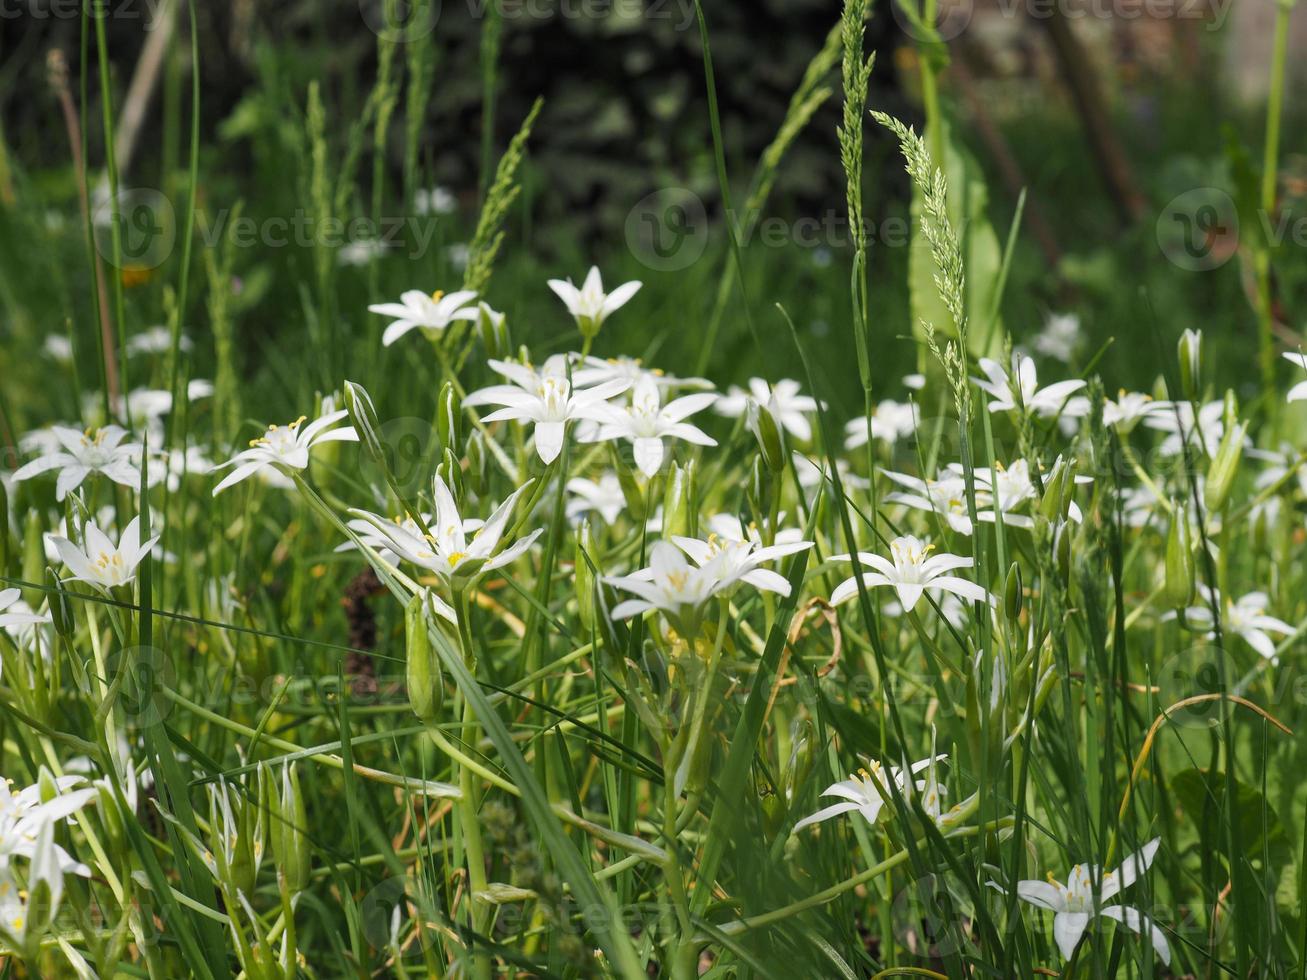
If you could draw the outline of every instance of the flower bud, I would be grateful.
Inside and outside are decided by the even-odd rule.
[[[458,459],[447,446],[443,451],[442,461],[437,465],[436,474],[446,485],[456,500],[463,496],[463,471]]]
[[[784,441],[773,411],[774,404],[763,405],[750,398],[747,409],[747,425],[757,441],[764,464],[771,473],[778,474],[784,470],[785,464]]]
[[[512,345],[505,314],[494,310],[483,300],[478,305],[477,329],[484,349],[488,357],[502,359],[511,351]]]
[[[356,383],[347,380],[344,385],[344,403],[359,439],[378,465],[386,467],[386,452],[378,435],[380,425],[373,402],[364,388]]]
[[[1201,390],[1202,356],[1202,332],[1187,328],[1181,336],[1178,345],[1179,368],[1181,391],[1185,398],[1192,401],[1198,398]]]
[[[1071,542],[1072,532],[1071,525],[1065,521],[1060,521],[1056,526],[1054,533],[1053,551],[1056,569],[1064,584],[1069,586],[1070,582],[1071,562]]]
[[[610,459],[619,481],[632,520],[638,523],[644,521],[647,515],[646,501],[634,474],[617,451],[615,443],[609,443]]]
[[[774,484],[771,474],[767,470],[761,457],[755,457],[751,465],[749,480],[746,489],[746,499],[755,518],[761,525],[769,516]]]
[[[1015,624],[1018,620],[1022,609],[1023,601],[1023,586],[1021,569],[1017,562],[1013,562],[1006,577],[1004,591],[1004,610],[1009,623]]]
[[[692,511],[691,500],[693,493],[693,463],[688,463],[683,467],[674,462],[668,471],[664,490],[663,507],[663,537],[668,538],[672,535],[688,536],[692,530],[690,524]]]
[[[76,627],[74,614],[66,592],[63,588],[58,576],[52,568],[47,567],[45,573],[49,609],[54,627],[57,633],[66,639],[70,639],[73,635]]]
[[[437,656],[432,648],[428,628],[424,593],[418,592],[411,598],[405,610],[406,666],[406,683],[410,704],[415,715],[425,722],[433,722],[439,714],[443,701],[444,687]]]
[[[1207,511],[1212,514],[1221,511],[1228,499],[1242,458],[1248,423],[1241,423],[1226,429],[1224,436],[1209,466],[1204,491],[1204,500]]]
[[[440,446],[451,449],[461,446],[461,399],[453,384],[447,381],[442,386],[438,396],[436,425]]]
[[[1064,516],[1064,499],[1067,495],[1066,491],[1069,467],[1060,456],[1055,462],[1051,472],[1044,482],[1044,493],[1039,504],[1039,513],[1050,522],[1055,522]]]
[[[10,533],[8,492],[3,481],[0,481],[0,574],[8,575],[17,569],[12,569],[10,563],[13,551]]]
[[[35,583],[43,580],[47,561],[45,552],[43,522],[37,509],[28,511],[24,529],[24,547],[21,577],[23,581]],[[32,609],[39,609],[42,597],[40,590],[30,588],[23,590],[23,598]],[[69,537],[73,537],[71,520],[68,525],[69,529]]]
[[[484,435],[479,429],[475,429],[469,434],[466,445],[466,454],[467,466],[464,476],[464,481],[468,489],[479,496],[485,495],[486,485],[487,452],[485,448]]]
[[[1189,515],[1184,501],[1173,501],[1171,525],[1168,531],[1165,558],[1165,579],[1163,597],[1170,608],[1183,608],[1191,604],[1195,595],[1196,579]]]
[[[577,601],[579,619],[586,632],[592,631],[595,623],[595,577],[588,556],[593,554],[593,539],[591,526],[588,519],[583,519],[577,527],[575,539],[573,584],[575,597]]]
[[[279,786],[271,788],[269,803],[271,811],[271,843],[274,860],[292,895],[301,892],[308,884],[311,867],[311,853],[306,835],[308,821],[295,763],[283,764]]]

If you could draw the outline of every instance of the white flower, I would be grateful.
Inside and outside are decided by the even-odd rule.
[[[389,346],[412,329],[419,328],[432,338],[438,337],[452,322],[476,320],[479,308],[468,305],[477,298],[475,291],[461,290],[446,294],[441,291],[428,294],[420,290],[408,290],[401,294],[401,302],[369,305],[368,311],[393,318],[383,333],[382,346]]]
[[[649,380],[663,390],[688,387],[699,389],[711,389],[712,383],[702,378],[683,379],[667,374],[661,370],[646,368],[641,359],[622,356],[605,359],[587,355],[573,372],[573,383],[581,388],[617,380],[626,380],[629,387],[634,388],[643,380]]]
[[[1270,601],[1266,592],[1253,591],[1232,602],[1225,600],[1221,624],[1223,631],[1239,635],[1263,658],[1274,661],[1276,657],[1276,642],[1267,634],[1276,632],[1284,637],[1293,634],[1297,631],[1288,623],[1265,613]],[[1220,602],[1220,593],[1199,582],[1198,589],[1206,604],[1186,609],[1186,622],[1201,629],[1210,629],[1214,626],[1211,606]],[[1214,633],[1208,633],[1208,639],[1214,638]],[[1164,618],[1173,618],[1173,612]]]
[[[1171,403],[1164,401],[1156,401],[1148,394],[1121,390],[1116,401],[1105,399],[1102,416],[1104,425],[1116,427],[1123,436],[1130,433],[1140,421],[1160,412],[1171,411]]]
[[[11,790],[12,780],[0,778],[0,867],[6,866],[12,856],[32,859],[36,851],[37,838],[43,829],[66,819],[80,810],[97,795],[95,789],[73,789],[86,781],[80,776],[51,777],[43,770],[44,788],[41,780],[16,792]],[[61,872],[71,872],[86,876],[90,874],[89,868],[75,861],[57,845],[53,847],[53,857]]]
[[[1287,401],[1292,402],[1302,400],[1307,400],[1307,381],[1301,381],[1291,388],[1287,396]],[[1283,356],[1292,363],[1307,371],[1307,355],[1297,351],[1292,352],[1285,352]]]
[[[890,543],[892,562],[876,554],[858,552],[859,563],[874,570],[862,573],[862,582],[866,588],[886,586],[894,589],[904,610],[912,612],[924,591],[952,593],[969,601],[989,601],[990,595],[981,585],[946,573],[956,569],[973,567],[973,559],[949,554],[930,556],[933,546],[913,536],[900,536]],[[831,597],[831,605],[837,605],[853,597],[858,592],[858,576],[853,576],[837,586]],[[851,555],[836,556],[833,560],[850,561]]]
[[[258,472],[271,468],[284,477],[289,470],[305,470],[310,463],[310,449],[317,444],[334,441],[359,441],[354,427],[331,428],[348,416],[347,410],[328,412],[304,427],[304,416],[286,426],[270,425],[264,436],[251,440],[250,448],[239,453],[230,460],[214,468],[236,467],[212,490],[214,495]]]
[[[147,328],[133,336],[127,342],[125,350],[130,357],[141,354],[159,354],[171,352],[172,347],[172,335],[170,329],[165,325],[160,324]],[[181,352],[191,351],[193,344],[189,337],[183,334],[179,338],[179,348]]]
[[[361,267],[371,263],[384,254],[388,246],[382,241],[371,238],[362,238],[348,242],[337,251],[337,261],[339,265],[349,267]]]
[[[1042,388],[1038,386],[1036,368],[1033,359],[1019,354],[1013,354],[1012,369],[1019,382],[1020,406],[1014,398],[1015,393],[1008,370],[1001,364],[989,358],[981,358],[979,364],[988,379],[973,378],[974,383],[994,398],[988,406],[992,413],[1017,410],[1019,407],[1042,418],[1062,417],[1075,418],[1088,414],[1089,404],[1085,397],[1072,397],[1074,393],[1085,387],[1086,382],[1079,380],[1058,382]]]
[[[846,423],[845,450],[852,450],[867,444],[869,431],[871,437],[892,446],[901,438],[905,438],[915,433],[919,418],[917,406],[912,402],[902,403],[887,398],[875,406],[869,425],[865,417],[855,418]]]
[[[25,887],[21,887],[9,864],[0,865],[0,938],[17,951],[27,950],[36,944],[55,918],[62,898],[64,869],[60,866],[60,850],[54,843],[54,827],[46,822],[35,833]],[[40,896],[39,907],[32,907],[33,896]]]
[[[730,515],[716,515],[708,524],[725,529],[726,533],[711,532],[706,540],[673,535],[671,540],[701,568],[713,567],[725,583],[745,582],[759,589],[787,596],[791,593],[789,582],[777,572],[759,567],[763,563],[773,561],[812,547],[812,542],[794,539],[790,535],[788,541],[764,547],[755,529],[753,534],[746,535],[737,518]]]
[[[1177,455],[1181,453],[1185,442],[1192,440],[1196,432],[1202,451],[1209,456],[1213,455],[1223,439],[1225,429],[1224,420],[1224,401],[1213,401],[1202,405],[1198,410],[1195,423],[1195,413],[1191,402],[1181,401],[1172,404],[1169,410],[1149,416],[1144,423],[1149,428],[1169,433],[1157,449],[1161,455]]]
[[[812,397],[800,394],[800,383],[791,379],[782,379],[773,386],[763,379],[755,377],[748,381],[748,392],[736,386],[731,386],[726,395],[717,401],[714,409],[727,417],[739,417],[747,413],[750,399],[760,405],[765,405],[784,430],[800,441],[806,442],[812,438],[812,427],[806,415],[817,411],[817,402]]]
[[[566,504],[566,516],[572,521],[589,512],[597,512],[606,524],[613,524],[626,508],[626,501],[620,481],[615,473],[610,471],[602,474],[597,482],[580,477],[567,480],[566,488],[571,497]]]
[[[508,361],[490,360],[489,364],[497,372],[514,381],[515,385],[495,385],[469,394],[463,401],[464,406],[494,404],[504,406],[481,419],[486,423],[509,420],[532,423],[536,450],[542,461],[550,464],[561,454],[567,422],[576,420],[601,421],[609,418],[611,408],[606,401],[629,388],[629,382],[617,378],[592,388],[578,390],[566,376],[566,356],[559,354],[550,358],[540,375],[524,365]]]
[[[117,425],[110,425],[83,433],[65,426],[52,426],[51,433],[60,448],[46,452],[17,470],[13,477],[15,481],[22,481],[50,470],[59,470],[56,484],[56,498],[61,501],[93,472],[101,473],[113,482],[132,488],[140,488],[141,476],[137,464],[143,448],[138,443],[122,443],[128,432]]]
[[[804,828],[842,814],[857,811],[871,826],[876,824],[887,800],[892,798],[884,767],[879,762],[871,761],[869,769],[863,769],[846,780],[837,782],[826,788],[820,795],[838,797],[842,801],[826,807],[797,822],[790,833],[795,833]],[[912,776],[948,758],[942,755],[921,760],[912,764],[906,772],[898,767],[890,767],[890,776],[898,786],[900,793],[909,793],[908,784]]]
[[[687,417],[704,409],[719,397],[712,393],[687,394],[662,406],[658,385],[644,378],[633,391],[630,405],[619,408],[610,406],[602,418],[598,431],[589,437],[589,441],[605,441],[625,438],[633,443],[635,464],[646,477],[653,477],[661,468],[665,454],[664,439],[678,439],[705,446],[716,446],[717,442],[697,427],[684,421]]]
[[[902,380],[906,388],[915,391],[924,388],[926,381],[925,374],[913,373],[904,376]]]
[[[489,519],[477,528],[469,541],[468,534],[471,527],[461,516],[451,492],[439,475],[434,478],[433,495],[436,506],[435,519],[429,525],[429,535],[425,535],[408,521],[402,525],[362,510],[351,512],[373,524],[381,533],[389,549],[404,560],[435,573],[451,585],[461,586],[477,575],[507,565],[521,555],[544,530],[540,528],[501,551],[499,545],[519,498],[532,485],[530,479],[496,508]]]
[[[1033,346],[1037,353],[1066,363],[1070,362],[1074,356],[1080,341],[1080,318],[1074,314],[1050,314],[1046,321],[1042,332],[1035,337]]]
[[[1026,459],[1018,459],[1006,468],[996,461],[993,468],[982,467],[973,470],[977,497],[978,519],[990,523],[996,522],[996,511],[1002,512],[1005,525],[1029,528],[1034,524],[1031,516],[1013,513],[1018,508],[1028,501],[1033,501],[1037,495]],[[1073,500],[1068,502],[1068,515],[1072,521],[1079,523],[1084,515]],[[959,479],[964,479],[961,464],[949,464],[948,470]],[[1092,477],[1076,475],[1075,484],[1092,483]]]
[[[22,602],[20,590],[16,588],[0,589],[0,629],[6,629],[50,622],[50,616],[33,613],[26,603]],[[10,609],[9,613],[4,611]]]
[[[674,545],[660,541],[654,544],[650,552],[648,567],[626,576],[605,577],[604,581],[618,589],[634,594],[638,597],[621,602],[612,611],[613,619],[627,619],[655,609],[662,612],[681,630],[683,636],[691,637],[697,633],[699,621],[705,605],[732,582],[724,580],[720,573],[720,560],[703,566],[691,565],[684,554]]]
[[[592,266],[579,290],[569,280],[548,280],[548,286],[563,301],[569,312],[575,319],[583,334],[592,335],[598,331],[606,318],[629,301],[641,287],[642,283],[638,281],[631,281],[618,286],[609,293],[605,293],[600,272],[596,266]]]
[[[887,478],[907,488],[910,492],[894,491],[885,495],[884,500],[889,503],[898,503],[916,509],[938,514],[947,522],[952,530],[967,535],[973,534],[973,527],[968,513],[965,481],[961,476],[953,475],[936,479],[924,479],[909,475],[890,471],[882,471]]]
[[[73,348],[70,338],[61,334],[48,334],[43,345],[44,352],[53,359],[64,364],[71,363],[73,356]]]
[[[439,186],[435,186],[429,189],[423,188],[417,190],[414,194],[414,211],[420,215],[446,215],[454,212],[457,206],[457,202],[454,194],[446,188]]]
[[[124,530],[116,546],[92,521],[86,521],[83,538],[84,548],[79,548],[66,537],[54,537],[52,541],[65,565],[73,572],[72,580],[81,581],[107,589],[128,584],[134,579],[137,567],[148,554],[158,540],[158,535],[141,544],[138,518],[133,518]]]
[[[1022,880],[1017,882],[1016,893],[1022,900],[1037,907],[1055,912],[1053,927],[1054,938],[1064,958],[1070,959],[1095,914],[1121,922],[1137,934],[1147,929],[1157,954],[1166,965],[1170,963],[1170,948],[1162,931],[1137,909],[1118,905],[1105,905],[1123,889],[1130,886],[1150,867],[1160,844],[1160,838],[1156,838],[1124,861],[1118,871],[1104,873],[1099,883],[1098,894],[1094,895],[1093,879],[1098,869],[1086,864],[1078,864],[1072,868],[1065,885],[1049,876],[1048,880]],[[1007,891],[993,881],[989,885],[1001,891]]]

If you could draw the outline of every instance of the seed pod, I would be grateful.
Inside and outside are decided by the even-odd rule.
[[[1021,569],[1018,563],[1013,562],[1006,577],[1004,592],[1004,607],[1006,616],[1009,622],[1013,624],[1017,623],[1022,609],[1023,601],[1023,586]]]
[[[747,425],[757,441],[762,459],[768,470],[773,474],[781,474],[785,465],[784,441],[773,411],[774,403],[763,405],[750,398],[747,410]]]
[[[438,397],[436,425],[440,445],[445,448],[452,449],[461,445],[461,399],[453,384],[447,381],[441,388]]]
[[[1198,398],[1201,390],[1202,358],[1202,332],[1187,328],[1181,336],[1178,345],[1179,370],[1181,390],[1185,398],[1192,401]]]
[[[406,683],[410,704],[415,715],[425,722],[431,723],[438,717],[443,701],[444,688],[439,665],[431,645],[423,593],[419,592],[412,597],[405,610],[406,666]]]
[[[1168,531],[1165,558],[1164,600],[1172,608],[1184,608],[1192,603],[1196,589],[1196,576],[1189,516],[1184,501],[1173,501],[1171,525]]]

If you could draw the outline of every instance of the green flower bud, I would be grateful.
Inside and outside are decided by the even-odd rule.
[[[748,403],[747,416],[747,425],[757,441],[763,462],[773,475],[783,472],[785,465],[785,450],[783,436],[770,405],[763,405],[750,398]]]
[[[300,892],[308,885],[311,868],[311,852],[306,834],[308,821],[295,763],[283,765],[278,787],[272,787],[269,796],[271,818],[271,843],[274,860],[292,895]]]
[[[447,381],[441,388],[438,397],[436,425],[440,446],[449,449],[461,446],[461,399],[453,384]]]
[[[1248,423],[1241,423],[1227,429],[1213,459],[1209,465],[1204,493],[1204,501],[1208,513],[1216,513],[1222,510],[1228,499],[1242,458]]]
[[[463,471],[458,459],[449,448],[444,448],[442,460],[437,466],[436,473],[444,482],[456,500],[463,496]]]
[[[1055,565],[1064,585],[1070,585],[1071,557],[1071,543],[1072,531],[1071,526],[1066,520],[1058,523],[1054,532],[1053,548]]]
[[[35,583],[43,581],[46,564],[46,557],[44,545],[44,526],[40,514],[34,509],[28,512],[24,529],[24,549],[21,576],[23,581]],[[39,589],[23,589],[23,598],[32,609],[39,608],[43,596]],[[69,536],[73,538],[72,524],[69,524],[70,532]]]
[[[632,520],[638,523],[644,521],[647,515],[646,502],[643,494],[633,472],[625,463],[616,449],[616,443],[609,443],[610,460],[618,478]]]
[[[683,467],[673,462],[668,472],[664,489],[663,508],[663,537],[674,535],[687,536],[692,533],[691,522],[692,511],[691,500],[693,493],[693,463],[688,463]]]
[[[1202,359],[1202,332],[1186,328],[1178,343],[1179,370],[1181,391],[1186,399],[1193,400],[1198,399],[1201,389]]]
[[[386,466],[386,451],[378,435],[380,425],[374,405],[369,395],[362,386],[347,380],[344,385],[344,402],[354,428],[360,441],[379,466]]]
[[[1044,480],[1044,493],[1039,504],[1039,514],[1051,522],[1055,522],[1063,516],[1063,505],[1066,489],[1069,466],[1059,457],[1055,463],[1051,472]]]
[[[573,585],[578,607],[579,620],[587,633],[594,629],[595,618],[595,577],[587,556],[593,556],[593,540],[591,526],[588,519],[583,519],[577,528],[575,541]]]
[[[1018,620],[1023,606],[1023,586],[1021,569],[1018,563],[1013,562],[1006,577],[1004,591],[1004,608],[1006,616],[1009,622],[1015,624]]]
[[[1168,531],[1165,558],[1165,579],[1163,596],[1167,605],[1173,608],[1187,607],[1193,600],[1196,588],[1196,578],[1191,527],[1186,505],[1183,501],[1173,501],[1171,525]]]
[[[466,445],[466,453],[467,467],[464,474],[465,485],[478,496],[484,495],[486,489],[487,453],[484,440],[486,436],[478,429],[474,429],[469,435]]]
[[[440,667],[430,641],[424,594],[420,592],[412,597],[405,610],[406,666],[406,683],[410,704],[415,715],[425,722],[431,723],[438,717],[443,701],[444,688]]]
[[[76,627],[74,614],[66,592],[63,588],[58,576],[52,568],[47,567],[45,573],[49,609],[56,632],[67,640],[73,636]]]
[[[512,345],[505,314],[494,310],[483,301],[478,304],[477,330],[483,347],[490,358],[502,359],[511,351]]]

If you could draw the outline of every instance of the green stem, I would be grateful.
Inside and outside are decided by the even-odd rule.
[[[459,784],[461,795],[459,806],[464,844],[469,872],[469,902],[471,926],[476,933],[484,934],[488,910],[478,896],[488,890],[483,843],[478,818],[480,788],[478,779],[470,767],[459,764]],[[458,620],[458,635],[464,663],[470,673],[475,674],[476,660],[469,623],[470,606],[466,592],[461,589],[455,596],[455,607]],[[462,739],[467,746],[476,747],[478,727],[475,712],[470,701],[464,699],[462,709]],[[474,954],[474,976],[481,980],[491,980],[491,961],[488,953],[482,949]]]
[[[1269,226],[1276,199],[1280,134],[1289,32],[1289,24],[1292,4],[1282,0],[1277,5],[1268,101],[1260,202],[1263,222]],[[1257,278],[1260,351],[1260,363],[1264,389],[1268,393],[1273,390],[1275,360],[1271,287],[1271,259],[1269,242],[1263,240],[1257,250],[1255,262]],[[1273,397],[1271,403],[1279,404]]]

